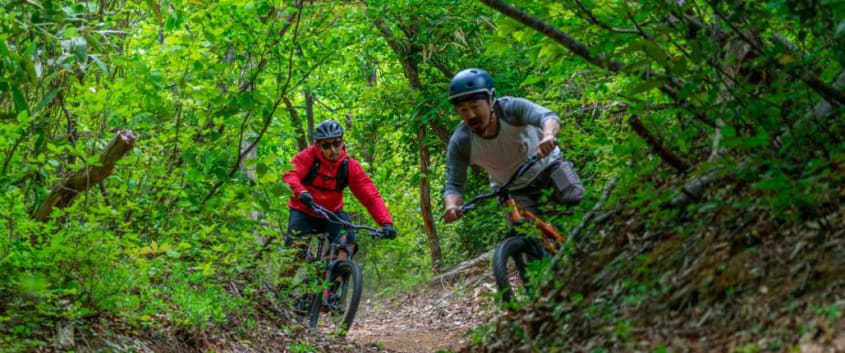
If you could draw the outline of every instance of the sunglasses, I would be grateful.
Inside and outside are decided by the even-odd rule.
[[[319,144],[322,149],[329,149],[332,147],[336,147],[334,148],[340,147],[343,143],[343,141],[341,140],[336,140],[332,142],[323,142]]]

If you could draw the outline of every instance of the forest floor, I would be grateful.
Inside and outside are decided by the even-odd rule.
[[[400,353],[415,353],[447,351],[456,351],[471,341],[468,331],[495,319],[497,312],[493,304],[494,283],[488,261],[479,261],[472,266],[464,268],[461,272],[462,277],[460,281],[435,281],[434,283],[421,285],[408,292],[386,300],[367,300],[362,306],[348,337],[359,344],[372,344]]]
[[[675,225],[646,227],[632,212],[621,210],[612,212],[616,220],[597,231],[598,239],[585,243],[566,263],[563,271],[548,276],[567,285],[544,290],[533,303],[517,312],[503,312],[493,303],[495,290],[488,257],[467,261],[441,281],[435,280],[389,298],[365,298],[348,336],[316,335],[306,328],[305,318],[282,312],[278,318],[258,323],[246,338],[231,331],[200,337],[170,332],[163,341],[161,336],[144,341],[156,343],[133,347],[111,342],[108,347],[123,346],[116,351],[155,352],[368,352],[372,353],[451,352],[518,352],[550,347],[576,352],[758,352],[845,353],[845,296],[845,207],[835,204],[795,221],[774,220],[769,214],[743,209],[707,214],[699,213],[678,224],[693,229],[688,223],[707,221],[690,234],[677,233]],[[836,193],[845,201],[845,186]],[[475,329],[488,323],[483,332]],[[233,321],[233,327],[244,327]],[[295,320],[301,325],[288,325]]]

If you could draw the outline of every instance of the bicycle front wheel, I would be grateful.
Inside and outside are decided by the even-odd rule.
[[[523,236],[514,236],[504,239],[497,247],[493,256],[493,271],[496,282],[501,298],[504,303],[512,302],[515,299],[514,290],[527,289],[526,266],[528,262],[542,257],[546,254],[536,242]]]
[[[311,328],[316,328],[321,316],[326,325],[334,328],[338,333],[343,334],[349,330],[356,315],[362,292],[362,274],[355,261],[347,260],[335,264],[331,270],[328,286],[315,301],[312,305],[310,323]]]

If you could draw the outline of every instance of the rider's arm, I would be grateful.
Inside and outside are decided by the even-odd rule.
[[[538,155],[542,157],[552,152],[556,146],[557,136],[560,130],[560,119],[558,115],[550,110],[527,99],[518,97],[504,97],[499,100],[499,104],[505,113],[505,119],[513,124],[520,125],[533,125],[542,129],[542,134],[538,146]]]
[[[460,211],[460,207],[463,203],[463,196],[460,194],[448,194],[444,196],[445,211],[443,217],[446,223],[449,223],[458,219],[462,216]]]
[[[357,161],[352,158],[349,158],[348,170],[349,174],[349,187],[351,192],[368,211],[376,223],[380,226],[393,223],[391,215],[381,195],[372,181]]]
[[[287,183],[294,193],[294,197],[298,197],[303,192],[307,191],[305,187],[302,183],[302,179],[307,175],[310,166],[313,161],[313,158],[309,158],[309,149],[307,149],[296,155],[292,160],[294,168],[284,173],[282,178],[283,182]]]
[[[560,130],[560,124],[558,120],[554,119],[546,119],[543,123],[543,134],[544,138],[547,137],[557,137]]]
[[[447,146],[446,157],[446,175],[444,196],[448,194],[463,194],[465,184],[467,176],[467,169],[469,164],[470,154],[470,133],[468,128],[461,124],[452,135]]]
[[[557,144],[557,136],[560,130],[560,122],[556,119],[546,119],[543,123],[543,134],[541,139],[538,144],[538,154],[541,158],[545,156],[553,151]]]
[[[461,215],[459,209],[463,202],[462,197],[469,163],[470,145],[470,138],[469,131],[465,126],[460,125],[453,134],[447,147],[446,162],[446,179],[444,195],[444,200],[445,212],[443,216],[447,223],[458,219]]]

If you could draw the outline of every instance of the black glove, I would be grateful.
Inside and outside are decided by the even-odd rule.
[[[307,206],[312,207],[313,207],[313,200],[314,202],[312,195],[308,192],[306,191],[299,194],[298,200]]]
[[[392,239],[396,238],[397,234],[397,233],[392,224],[386,224],[383,226],[382,233],[382,237],[388,239]]]

